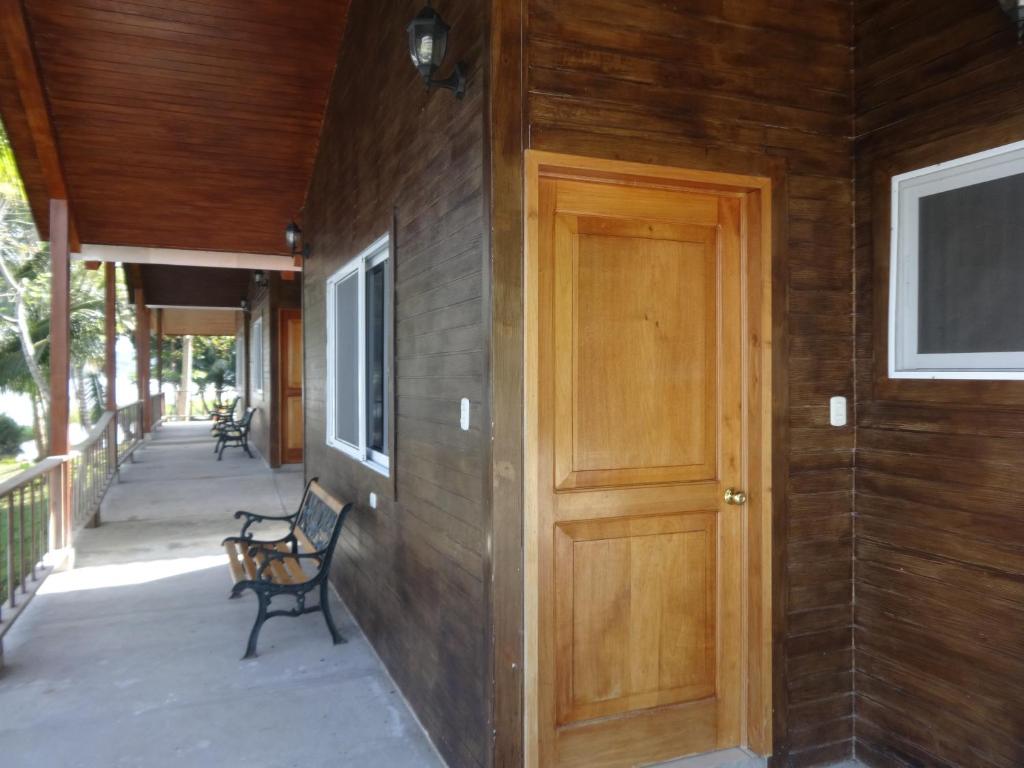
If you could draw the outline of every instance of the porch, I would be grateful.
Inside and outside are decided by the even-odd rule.
[[[367,767],[431,766],[441,764],[391,679],[340,601],[333,610],[348,644],[332,647],[319,616],[270,621],[263,632],[259,658],[239,663],[254,612],[252,599],[227,600],[229,579],[220,540],[237,527],[230,514],[240,508],[267,514],[290,512],[303,492],[302,465],[275,471],[231,448],[220,463],[214,461],[208,423],[169,423],[157,429],[105,495],[101,527],[82,530],[75,538],[75,568],[50,575],[4,640],[6,662],[0,694],[0,761],[9,768],[34,765],[115,766],[325,765],[335,761]]]

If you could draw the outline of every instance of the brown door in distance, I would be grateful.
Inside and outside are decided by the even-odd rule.
[[[280,314],[280,324],[281,398],[280,402],[281,454],[282,464],[303,462],[303,423],[302,378],[303,364],[301,311],[297,309],[281,309]]]
[[[631,766],[740,744],[742,721],[742,497],[728,493],[744,482],[741,197],[708,190],[661,188],[629,179],[593,179],[569,175],[540,178],[537,211],[536,322],[536,494],[538,734],[540,766]]]

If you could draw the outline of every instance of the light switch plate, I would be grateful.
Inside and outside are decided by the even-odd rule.
[[[470,402],[468,398],[462,398],[460,406],[460,426],[463,431],[468,431],[470,426]]]
[[[837,427],[847,426],[847,398],[843,396],[835,396],[830,399],[830,422],[832,426]]]

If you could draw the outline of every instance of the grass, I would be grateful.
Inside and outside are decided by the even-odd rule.
[[[32,463],[27,461],[20,461],[14,458],[8,457],[0,458],[0,481],[5,480],[32,466]]]

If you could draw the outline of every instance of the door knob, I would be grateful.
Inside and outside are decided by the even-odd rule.
[[[743,505],[747,500],[746,494],[742,491],[731,488],[727,488],[724,493],[724,500],[727,504],[734,505]]]

